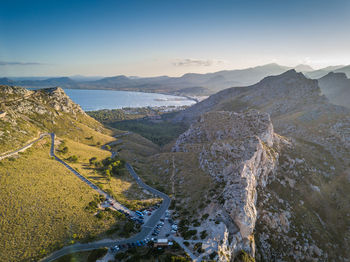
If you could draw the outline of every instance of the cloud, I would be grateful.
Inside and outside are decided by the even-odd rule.
[[[175,66],[180,66],[178,67],[187,66],[211,66],[218,65],[224,63],[224,61],[220,60],[216,60],[208,59],[210,60],[193,59],[187,58],[189,59],[178,59],[172,63]]]
[[[26,66],[39,65],[43,65],[42,63],[34,62],[10,62],[0,61],[0,66]]]

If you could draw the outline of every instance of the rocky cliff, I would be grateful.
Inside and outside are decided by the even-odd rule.
[[[213,112],[202,115],[199,121],[192,124],[188,130],[179,137],[173,148],[174,152],[196,152],[198,156],[201,169],[210,174],[216,182],[224,184],[220,196],[223,201],[216,207],[216,216],[220,218],[228,234],[227,239],[223,233],[222,238],[222,243],[219,247],[220,253],[220,261],[227,261],[227,257],[232,258],[240,251],[244,250],[255,256],[255,245],[253,233],[257,217],[256,205],[258,196],[257,186],[265,187],[273,178],[278,154],[273,148],[281,141],[274,133],[272,124],[268,114],[258,112],[253,110],[242,114],[231,112]],[[215,228],[215,223],[210,227]]]
[[[214,209],[228,215],[233,223],[243,240],[231,240],[230,235],[235,235],[234,228],[221,231],[221,235],[226,236],[227,243],[245,243],[239,246],[253,254],[252,241],[249,248],[243,237],[247,237],[254,225],[255,256],[258,261],[348,261],[349,255],[347,251],[350,246],[350,203],[349,193],[350,187],[350,109],[332,104],[322,93],[317,81],[305,78],[302,74],[292,70],[278,76],[271,76],[252,86],[227,89],[214,95],[179,114],[174,120],[193,122],[190,130],[180,137],[173,150],[185,152],[197,151],[201,168],[212,175],[216,180],[224,183],[223,187],[217,186],[227,198],[218,202],[214,200],[222,195],[213,195],[212,200],[217,205]],[[270,130],[263,126],[252,130],[262,130],[255,134],[257,139],[246,134],[240,123],[246,126],[253,126],[264,118],[259,117],[250,122],[240,121],[230,122],[215,112],[225,110],[235,119],[236,112],[240,115],[251,114],[252,109],[270,114],[274,131],[281,135],[273,134],[272,143],[263,138],[264,130]],[[255,182],[249,183],[244,180],[231,180],[221,175],[234,173],[249,177],[245,172],[247,167],[249,172],[254,173]],[[227,129],[233,126],[243,130],[241,137],[233,136],[229,143],[225,143],[219,137],[227,138]],[[239,191],[243,184],[246,189],[255,184],[255,190],[246,192],[257,193],[256,202],[254,197],[246,197],[245,191]],[[256,209],[246,206],[244,200],[229,201],[236,193],[244,197],[247,202],[254,203]],[[264,145],[263,150],[252,150],[249,145]],[[243,146],[241,152],[236,155],[236,148],[231,145]],[[240,212],[235,209],[238,202],[245,212]],[[205,124],[211,114],[215,115],[209,125]],[[251,152],[251,158],[244,158],[243,152]],[[235,160],[239,162],[242,169],[237,169]],[[213,134],[207,131],[207,126],[213,128]],[[256,152],[260,152],[261,158],[255,158]],[[227,205],[233,208],[233,212],[227,209]],[[235,254],[234,247],[229,254]],[[234,192],[226,193],[228,188]],[[216,148],[221,152],[216,154]],[[270,175],[269,170],[275,170]],[[211,201],[209,206],[215,205]],[[240,220],[243,215],[246,219]],[[230,250],[230,245],[225,246]]]

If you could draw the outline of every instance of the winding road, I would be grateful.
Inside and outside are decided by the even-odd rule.
[[[43,133],[41,134],[40,134],[39,138],[36,139],[31,142],[30,142],[24,146],[14,151],[4,154],[0,156],[0,160],[11,157],[14,155],[19,154],[17,153],[22,152],[29,148],[35,143],[41,140],[42,139],[46,136],[51,135],[48,133]]]
[[[140,186],[154,194],[163,199],[161,206],[154,213],[148,221],[141,227],[141,231],[137,234],[127,239],[115,241],[109,239],[83,244],[78,243],[73,245],[67,246],[59,250],[54,252],[47,257],[40,261],[44,262],[52,261],[61,257],[68,254],[84,251],[88,251],[104,247],[110,248],[116,245],[129,243],[132,242],[144,240],[151,232],[160,219],[164,215],[170,204],[171,200],[167,195],[151,187],[144,183],[136,173],[130,164],[126,162],[126,168],[137,183]],[[64,165],[84,182],[86,183],[95,190],[104,195],[110,197],[108,194],[101,190],[95,185],[84,177],[62,160],[55,155],[54,150],[54,143],[55,135],[51,132],[51,138],[52,140],[50,154],[53,157],[59,162]]]
[[[62,164],[81,180],[101,195],[102,195],[111,203],[113,203],[113,206],[109,207],[111,208],[118,211],[118,209],[123,211],[131,215],[131,216],[135,216],[134,212],[130,210],[121,204],[117,201],[111,196],[102,190],[92,182],[83,176],[73,168],[61,159],[55,155],[55,149],[54,145],[55,141],[55,134],[51,132],[51,143],[50,156],[56,158],[54,159]]]

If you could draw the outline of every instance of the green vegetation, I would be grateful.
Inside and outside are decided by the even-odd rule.
[[[159,199],[155,198],[151,195],[146,195],[140,187],[136,184],[134,180],[127,171],[125,167],[125,161],[118,155],[112,159],[109,152],[96,147],[83,144],[65,138],[63,140],[58,137],[57,140],[62,142],[58,147],[57,154],[64,159],[64,153],[63,155],[60,149],[66,145],[69,149],[71,154],[74,154],[77,158],[77,162],[72,162],[69,164],[83,175],[124,205],[131,209],[136,210],[153,205],[159,201]]]
[[[131,131],[139,134],[156,144],[162,146],[169,143],[178,137],[182,133],[187,129],[186,125],[182,123],[160,122],[154,122],[146,120],[130,120],[128,121],[124,121],[111,123],[110,126],[117,129]]]
[[[75,163],[78,161],[78,157],[75,155],[73,155],[71,156],[66,159],[68,162]]]
[[[114,109],[110,110],[106,109],[95,111],[90,111],[86,113],[90,115],[90,116],[94,118],[98,121],[102,123],[107,124],[113,123],[119,121],[137,119],[142,118],[148,115],[149,114],[154,113],[154,110],[146,107],[142,108],[132,108]]]
[[[200,234],[200,237],[201,239],[205,239],[208,235],[205,229],[204,232],[203,230]]]
[[[132,109],[124,108],[125,109],[103,110],[87,112],[88,114],[104,124],[116,129],[135,132],[141,135],[156,144],[162,146],[172,141],[187,129],[187,125],[180,123],[174,123],[166,121],[165,120],[174,113],[168,113],[164,114],[155,108],[136,108]],[[162,115],[162,119],[152,120],[152,116],[159,116]]]
[[[235,257],[234,261],[237,262],[255,262],[255,259],[248,254],[243,250],[242,249],[236,257]]]

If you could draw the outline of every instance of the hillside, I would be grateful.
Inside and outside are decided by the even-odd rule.
[[[323,94],[329,99],[331,103],[338,105],[344,106],[349,108],[350,106],[349,102],[350,100],[350,80],[346,75],[345,73],[334,73],[332,72],[319,79],[318,80],[319,85]]]
[[[346,155],[341,155],[348,147],[338,143],[339,155],[334,155],[325,147],[313,142],[307,141],[307,137],[297,137],[282,136],[277,133],[268,114],[252,110],[248,110],[243,113],[224,111],[213,111],[201,115],[198,121],[194,121],[189,129],[178,138],[171,150],[144,158],[137,157],[134,164],[142,171],[142,176],[149,184],[160,187],[172,196],[173,217],[178,221],[180,234],[188,242],[199,241],[205,246],[212,246],[216,253],[207,253],[214,256],[215,261],[230,261],[244,251],[260,261],[306,261],[310,260],[325,261],[333,260],[346,262],[350,233],[349,229],[350,221],[348,214],[350,199],[347,193],[350,189],[349,170]],[[196,244],[188,246],[194,254],[200,255],[196,251]]]
[[[348,211],[350,200],[347,193],[350,189],[349,170],[350,114],[348,109],[331,104],[322,94],[316,80],[311,80],[292,70],[278,76],[268,77],[253,86],[228,89],[220,92],[178,114],[174,121],[186,121],[192,124],[188,131],[179,137],[173,148],[173,153],[164,153],[152,156],[146,162],[151,162],[153,166],[144,175],[148,180],[152,179],[172,192],[176,217],[183,226],[181,234],[193,240],[203,235],[203,244],[222,237],[224,244],[217,247],[218,259],[226,261],[238,254],[241,249],[256,257],[258,261],[304,261],[310,260],[327,261],[331,260],[347,261],[350,235],[349,227],[350,221]],[[252,193],[233,195],[241,190]],[[137,164],[146,170],[146,165],[142,163]],[[198,197],[197,192],[202,192],[202,198]],[[200,181],[212,181],[204,184]],[[189,235],[195,229],[195,235]]]
[[[48,132],[55,132],[58,136],[67,137],[74,137],[83,143],[91,143],[86,137],[94,136],[99,139],[99,143],[103,144],[112,141],[112,137],[107,135],[112,133],[106,129],[99,123],[90,117],[76,104],[71,101],[61,88],[52,88],[35,91],[30,91],[21,87],[5,86],[0,86],[0,99],[1,111],[6,112],[6,116],[2,117],[0,123],[0,154],[19,147],[29,140],[38,137],[39,133]]]
[[[0,224],[0,261],[36,261],[40,258],[65,245],[101,239],[126,237],[136,230],[135,225],[127,220],[120,213],[100,208],[100,204],[103,200],[100,195],[61,164],[50,157],[51,138],[43,137],[23,152],[15,154],[10,157],[0,160],[0,214],[2,218]],[[107,192],[117,200],[132,209],[136,209],[154,204],[157,200],[151,195],[144,193],[121,165],[113,169],[107,177],[105,163],[110,163],[111,152],[103,149],[104,145],[116,140],[112,135],[112,131],[105,128],[98,122],[89,116],[65,94],[61,88],[51,88],[35,91],[31,91],[21,87],[9,86],[0,86],[0,157],[20,148],[38,138],[40,134],[51,132],[56,134],[55,144],[56,154],[96,185]],[[117,157],[114,161],[123,160]]]

